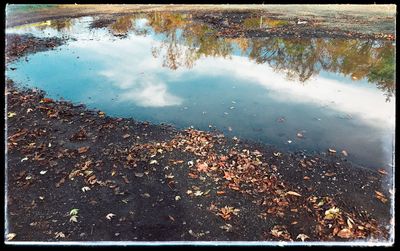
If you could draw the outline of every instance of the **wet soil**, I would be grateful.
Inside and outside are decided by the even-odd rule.
[[[31,53],[50,50],[55,48],[65,43],[67,41],[64,39],[54,37],[48,38],[38,38],[31,35],[27,35],[7,34],[5,38],[5,58],[6,64],[11,62],[17,59],[25,56]]]
[[[282,152],[270,146],[260,145],[234,138],[230,139],[217,131],[206,132],[193,129],[179,130],[167,125],[155,125],[130,119],[110,117],[100,111],[91,110],[67,101],[46,98],[45,93],[39,90],[22,88],[8,79],[6,86],[7,118],[7,205],[9,232],[14,234],[11,241],[103,241],[169,241],[226,241],[270,240],[275,241],[313,241],[386,240],[390,238],[388,228],[392,222],[390,211],[391,186],[387,172],[364,169],[346,161],[345,157],[331,150],[325,155],[310,155],[301,151],[296,153]],[[13,35],[8,38],[6,53],[8,61],[39,50],[54,48],[62,42],[52,38],[42,39]],[[204,21],[211,22],[212,17],[204,17]]]
[[[39,90],[20,90],[9,80],[7,86],[7,101],[9,114],[7,123],[8,155],[8,207],[10,232],[17,234],[14,240],[54,241],[59,240],[136,240],[140,241],[193,240],[294,240],[301,234],[307,235],[310,240],[348,240],[368,238],[388,238],[386,227],[390,224],[389,203],[378,200],[375,191],[380,191],[386,199],[390,196],[387,186],[382,187],[382,174],[352,166],[336,156],[308,156],[303,153],[282,153],[270,147],[260,146],[225,138],[220,132],[204,132],[191,129],[180,131],[169,126],[153,125],[128,119],[106,117],[102,112],[87,110],[84,106],[48,99]],[[336,206],[341,210],[334,219],[324,219],[326,211]],[[351,221],[351,235],[341,239],[337,235],[342,229],[349,229],[349,217]],[[71,220],[71,209],[79,209],[76,223]],[[241,210],[236,215],[232,208]],[[110,220],[105,216],[115,214]]]

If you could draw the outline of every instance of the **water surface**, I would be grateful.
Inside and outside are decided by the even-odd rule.
[[[326,152],[329,147],[339,152],[345,150],[349,155],[347,159],[370,168],[390,168],[392,162],[395,118],[394,51],[395,45],[391,42],[364,40],[350,40],[314,38],[220,38],[217,32],[204,24],[193,21],[190,15],[153,13],[119,17],[102,28],[95,24],[102,20],[91,17],[63,20],[54,20],[7,29],[8,33],[32,34],[39,37],[55,36],[70,38],[69,42],[55,50],[33,54],[12,64],[17,69],[6,73],[8,77],[19,83],[45,90],[49,97],[65,99],[104,111],[108,115],[131,118],[159,123],[164,122],[183,128],[190,126],[205,130],[212,126],[223,131],[231,137],[235,136],[277,146],[279,149],[293,151]],[[267,19],[253,18],[242,23],[250,29],[251,25],[270,26],[281,24]]]

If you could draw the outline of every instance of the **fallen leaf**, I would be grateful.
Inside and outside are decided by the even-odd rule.
[[[201,191],[198,191],[194,192],[195,197],[196,196],[200,196],[203,195],[203,192]]]
[[[134,159],[131,154],[128,154],[127,159],[126,157],[127,161],[133,161]]]
[[[90,187],[84,186],[86,187],[82,187],[81,190],[84,192],[91,190]]]
[[[300,234],[295,238],[297,239],[301,239],[303,241],[306,239],[310,239],[308,238],[310,237],[304,234]]]
[[[77,217],[79,216],[73,215],[71,216],[69,221],[72,222],[77,222]]]
[[[381,201],[382,203],[386,203],[388,200],[383,193],[379,192],[380,191],[375,191],[375,197]]]
[[[110,213],[106,215],[106,219],[110,220],[117,215],[114,215],[116,214]]]
[[[333,207],[325,211],[325,215],[324,219],[326,219],[330,220],[335,218],[339,215],[340,211],[339,208],[335,207]]]
[[[8,112],[8,118],[11,118],[15,116],[17,114],[13,112]]]
[[[196,166],[197,170],[200,172],[206,172],[208,171],[208,167],[207,163],[198,163]]]
[[[224,171],[224,177],[222,177],[228,180],[232,180],[233,177],[234,179],[234,174],[229,172]]]
[[[334,176],[337,174],[333,172],[328,172],[330,173],[325,173],[325,176],[329,177]]]
[[[147,198],[151,197],[149,193],[143,193],[141,196],[145,198]]]
[[[89,147],[80,147],[78,150],[78,152],[79,154],[84,153],[88,151]]]
[[[228,232],[232,231],[233,226],[230,224],[226,224],[222,226],[219,227],[222,229]]]
[[[383,175],[387,175],[388,174],[387,171],[381,168],[382,169],[378,169],[378,172]]]
[[[14,233],[8,233],[6,237],[7,237],[7,241],[10,241],[16,237],[16,234]]]
[[[351,229],[353,228],[353,224],[355,224],[353,220],[351,218],[347,218],[347,224],[350,230]]]
[[[285,194],[291,195],[298,196],[300,197],[301,195],[299,193],[291,191],[289,191]]]
[[[62,232],[55,232],[55,236],[56,240],[58,238],[65,238],[65,234]]]
[[[152,164],[158,164],[158,161],[156,160],[152,160],[148,163],[151,165]]]
[[[347,239],[352,237],[353,235],[352,231],[349,231],[351,230],[345,228],[345,229],[340,230],[337,234],[338,237]]]
[[[71,210],[69,214],[70,215],[77,215],[79,210],[80,209],[78,209],[75,208]]]
[[[41,99],[40,103],[52,103],[55,101],[52,99],[48,98],[44,98],[42,99]]]

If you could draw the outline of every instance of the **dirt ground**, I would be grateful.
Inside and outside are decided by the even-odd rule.
[[[377,33],[390,34],[394,36],[395,30],[396,5],[113,5],[57,5],[60,7],[41,9],[26,12],[12,11],[11,7],[7,12],[6,27],[9,27],[51,19],[60,18],[68,18],[85,16],[90,15],[113,14],[127,14],[140,12],[163,11],[180,11],[208,13],[217,12],[258,11],[270,16],[278,17],[283,20],[294,20],[309,21],[310,24],[318,22],[322,29],[338,29],[349,32],[357,32],[365,34],[372,34]],[[315,27],[304,24],[304,28],[314,29]]]
[[[7,208],[9,229],[7,237],[9,241],[369,241],[389,241],[391,224],[390,199],[393,193],[389,174],[382,170],[373,171],[351,164],[342,154],[331,149],[324,155],[309,155],[301,151],[292,153],[234,138],[227,138],[219,131],[204,132],[193,129],[179,130],[167,125],[154,125],[129,119],[110,117],[100,111],[89,110],[82,105],[78,106],[65,101],[48,99],[41,90],[20,88],[7,79],[5,92],[7,108]],[[8,62],[38,51],[55,48],[65,42],[51,38],[39,40],[28,36],[11,35],[7,37],[6,58]],[[63,15],[80,16],[93,12],[136,11],[144,9],[137,6],[101,6],[99,10],[83,6],[67,6],[70,12],[45,10],[30,14],[19,20],[10,14],[6,25],[15,25]],[[211,15],[201,20],[212,23],[215,17]],[[389,16],[393,12],[382,9]],[[168,8],[156,6],[146,8]]]

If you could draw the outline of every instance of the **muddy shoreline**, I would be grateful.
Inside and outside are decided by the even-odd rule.
[[[8,79],[6,89],[7,111],[8,202],[9,232],[16,234],[11,241],[86,241],[90,240],[127,241],[251,241],[310,241],[389,240],[389,230],[385,228],[391,225],[390,202],[391,192],[386,173],[355,167],[336,153],[309,156],[302,152],[286,153],[270,147],[227,138],[219,132],[206,132],[193,129],[178,130],[170,126],[150,124],[129,119],[108,117],[104,112],[86,109],[83,105],[74,105],[68,102],[48,99],[42,91],[21,88]],[[62,42],[51,40],[30,40],[35,42],[24,44],[19,41],[29,41],[17,36],[12,39],[6,52],[10,61],[34,52],[57,47]]]

